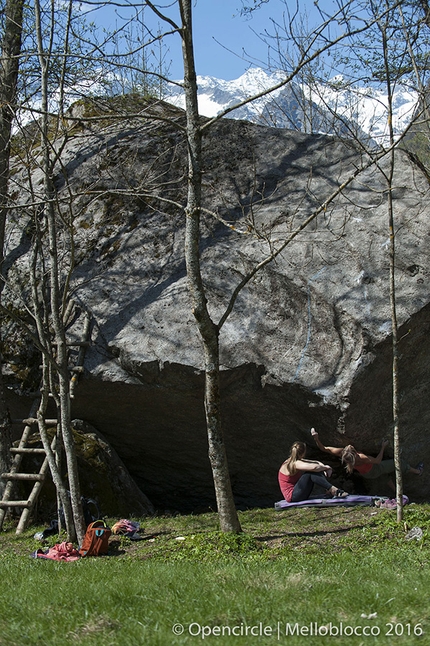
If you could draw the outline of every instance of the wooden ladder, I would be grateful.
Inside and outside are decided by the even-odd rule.
[[[28,439],[38,421],[32,416],[36,414],[39,404],[39,400],[34,401],[30,414],[30,418],[22,421],[25,425],[18,447],[11,447],[10,451],[15,455],[11,465],[10,472],[1,474],[2,479],[6,480],[6,484],[2,499],[0,502],[0,529],[2,526],[6,513],[9,508],[22,508],[22,510],[16,532],[18,534],[22,533],[27,526],[30,514],[36,503],[48,471],[49,467],[45,449],[41,448],[31,448],[27,446]],[[21,464],[22,460],[25,455],[46,455],[44,459],[38,473],[25,473],[20,471]],[[33,482],[33,486],[27,500],[11,500],[14,490],[14,486],[17,481],[22,481]],[[50,447],[55,451],[56,436],[55,435]],[[47,425],[56,424],[56,420],[46,420]]]
[[[49,465],[47,456],[44,448],[33,448],[27,446],[31,433],[37,424],[36,414],[40,403],[40,396],[34,400],[28,418],[23,420],[12,420],[13,423],[24,424],[24,429],[18,447],[11,447],[10,451],[14,456],[9,473],[1,473],[1,478],[7,482],[0,503],[0,528],[1,530],[8,509],[20,508],[22,509],[16,531],[20,535],[28,525],[31,513],[37,501],[44,482],[49,473]],[[76,363],[70,370],[72,374],[70,386],[70,395],[73,399],[78,376],[82,372],[86,348],[89,344],[91,322],[89,316],[86,312],[81,341],[68,343],[69,347],[79,347]],[[25,455],[46,455],[44,459],[38,473],[25,473],[20,471],[22,460]],[[27,500],[12,500],[15,490],[14,484],[18,481],[34,482]],[[46,427],[57,426],[57,419],[45,419]],[[56,433],[51,443],[51,449],[55,452],[57,437]]]

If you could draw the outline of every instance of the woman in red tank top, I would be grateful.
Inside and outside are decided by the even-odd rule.
[[[319,438],[318,432],[312,428],[311,433],[318,447],[323,451],[340,458],[345,467],[348,474],[352,474],[354,470],[364,478],[369,479],[375,479],[382,475],[393,473],[395,470],[394,459],[389,459],[383,460],[384,451],[388,443],[387,439],[383,441],[379,452],[376,457],[370,456],[356,450],[353,445],[348,445],[343,448],[339,447],[324,446]],[[424,465],[421,461],[416,467],[412,467],[406,462],[402,460],[401,463],[403,473],[411,473],[419,476],[423,473]]]
[[[278,473],[278,480],[280,488],[285,500],[289,502],[298,502],[308,499],[314,486],[317,485],[325,489],[326,493],[330,494],[334,497],[346,497],[348,494],[332,485],[327,479],[331,474],[332,470],[330,466],[319,461],[309,460],[305,459],[306,451],[306,445],[302,442],[295,442],[291,448],[290,455],[287,459],[281,466]]]

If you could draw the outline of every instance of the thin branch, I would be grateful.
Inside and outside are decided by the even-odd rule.
[[[302,60],[298,63],[293,71],[283,80],[277,84],[238,103],[223,110],[207,122],[201,128],[201,132],[205,131],[214,123],[231,112],[271,93],[283,87],[292,81],[304,67],[319,57],[328,50],[346,38],[360,34],[366,31],[377,20],[374,20],[362,27],[342,34],[335,39],[318,49],[314,53],[309,56],[307,52],[302,56]],[[308,48],[309,52],[312,42]],[[324,25],[321,30],[327,26]],[[316,34],[314,41],[317,37]]]
[[[218,329],[220,330],[233,309],[235,303],[240,292],[255,275],[263,268],[275,259],[312,221],[316,219],[319,214],[326,211],[328,206],[333,202],[335,198],[341,194],[347,186],[353,182],[356,177],[377,163],[380,159],[388,154],[396,144],[393,144],[390,149],[382,151],[378,156],[370,159],[367,164],[359,167],[314,211],[280,246],[252,269],[240,282],[234,290],[224,313],[218,323]]]

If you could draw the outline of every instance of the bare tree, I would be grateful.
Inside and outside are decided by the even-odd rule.
[[[412,2],[403,11],[401,3],[386,1],[379,2],[375,0],[362,6],[367,10],[374,26],[365,35],[362,54],[350,43],[351,51],[349,56],[343,54],[343,59],[350,62],[350,74],[339,82],[339,92],[352,88],[359,82],[368,84],[371,92],[376,82],[378,89],[385,87],[386,110],[384,120],[385,132],[376,149],[371,136],[367,140],[350,129],[348,135],[371,158],[381,157],[381,149],[386,151],[386,164],[375,163],[385,185],[382,194],[386,196],[389,237],[389,275],[388,279],[391,326],[392,360],[392,428],[396,483],[397,517],[399,523],[403,517],[403,480],[401,455],[400,390],[399,382],[400,377],[397,302],[396,293],[397,247],[401,246],[397,233],[401,226],[396,217],[396,206],[393,192],[395,188],[396,148],[406,145],[407,132],[412,126],[412,114],[409,126],[402,132],[394,132],[394,93],[399,85],[413,90],[420,99],[417,119],[422,118],[427,122],[425,96],[426,74],[425,56],[422,49],[426,47],[423,36],[421,16],[416,3]],[[345,119],[337,114],[333,106],[326,105],[327,110],[331,111],[334,121],[342,119],[347,126]]]
[[[218,323],[214,322],[208,311],[208,300],[200,265],[200,219],[202,208],[202,136],[217,120],[239,106],[231,106],[216,118],[202,124],[199,117],[197,98],[197,84],[193,46],[191,0],[178,0],[181,20],[180,27],[168,17],[162,16],[181,35],[184,66],[184,87],[186,107],[188,159],[188,194],[186,208],[185,253],[188,281],[194,315],[203,345],[205,364],[205,405],[209,450],[221,528],[224,531],[237,532],[241,531],[240,525],[234,503],[223,436],[220,402],[219,375],[219,333],[233,308],[239,293],[253,276],[281,253],[290,242],[347,186],[362,169],[356,171],[336,189],[321,209],[316,209],[296,231],[269,253],[266,259],[254,267],[237,286],[230,299],[227,308]],[[323,44],[318,48],[313,47],[329,22],[325,21],[320,30],[311,38],[307,48],[301,51],[299,59],[285,79],[279,82],[276,87],[262,92],[256,96],[260,97],[288,84],[307,65],[345,36],[341,36],[329,42],[323,39]],[[356,33],[368,28],[367,24],[347,33]],[[150,2],[146,4],[160,15],[159,10]],[[257,97],[253,95],[239,105],[253,101]]]
[[[229,474],[221,421],[219,371],[219,328],[210,317],[207,306],[207,301],[200,268],[200,228],[199,224],[201,208],[202,166],[201,130],[197,99],[197,83],[193,52],[191,0],[180,0],[181,23],[181,31],[184,66],[184,85],[186,101],[188,156],[188,194],[186,210],[185,254],[189,287],[193,308],[193,313],[203,342],[205,362],[205,406],[210,460],[211,464],[221,528],[224,531],[237,532],[242,531],[236,511]]]
[[[422,99],[417,103],[421,106],[420,115],[426,115],[425,87],[426,83],[426,65],[422,66],[424,41],[421,16],[415,2],[403,9],[401,4],[387,0],[370,2],[369,11],[375,18],[375,30],[370,30],[366,40],[366,56],[358,56],[361,75],[368,73],[384,86],[387,103],[386,110],[386,136],[381,145],[387,147],[387,165],[384,169],[378,162],[377,167],[385,183],[385,191],[387,203],[387,222],[389,234],[389,275],[388,279],[391,326],[392,360],[392,426],[396,484],[397,520],[401,521],[403,517],[403,467],[401,457],[401,432],[400,361],[396,288],[397,248],[402,246],[398,234],[401,224],[397,221],[395,200],[393,194],[395,188],[396,148],[403,145],[408,130],[413,123],[411,114],[411,122],[403,133],[396,133],[394,129],[394,92],[398,85],[408,86]],[[367,148],[368,154],[375,155],[374,150]],[[401,34],[401,46],[399,46],[399,34]]]
[[[389,139],[391,150],[389,157],[389,165],[388,172],[383,174],[386,181],[388,201],[387,205],[388,215],[388,224],[390,244],[389,259],[389,285],[392,339],[392,394],[393,436],[397,507],[397,521],[401,521],[403,517],[403,479],[400,454],[401,450],[399,413],[400,412],[398,329],[396,299],[396,281],[395,277],[396,261],[395,207],[393,197],[395,161],[395,141],[393,127],[393,81],[391,77],[389,49],[390,45],[390,36],[389,32],[392,16],[389,12],[383,19],[377,22],[381,37],[388,103],[388,117]]]
[[[21,45],[23,10],[24,0],[7,0],[4,8],[3,27],[3,35],[1,45],[0,80],[0,301],[3,290],[4,282],[4,260],[5,226],[7,214],[8,196],[9,165],[12,125],[16,107],[15,103]],[[11,438],[11,432],[8,412],[6,407],[2,365],[1,334],[0,337],[0,473],[9,471]],[[2,496],[4,483],[0,478],[0,497]]]
[[[60,251],[58,245],[58,229],[57,220],[61,220],[53,178],[61,147],[58,142],[63,116],[63,102],[66,79],[70,77],[68,67],[68,56],[70,52],[71,13],[72,3],[68,4],[64,29],[59,30],[55,12],[47,11],[39,0],[35,0],[33,7],[34,13],[28,13],[28,20],[33,20],[35,50],[26,51],[27,62],[25,72],[31,78],[30,89],[41,99],[33,129],[40,141],[40,155],[34,154],[31,144],[28,150],[29,164],[38,164],[43,178],[42,191],[33,188],[30,173],[28,198],[31,206],[27,210],[33,212],[34,226],[34,247],[27,280],[32,286],[32,290],[25,289],[25,308],[31,312],[31,299],[33,306],[32,314],[35,324],[35,335],[30,329],[26,330],[42,353],[42,394],[37,413],[40,433],[65,519],[68,538],[81,542],[85,533],[85,526],[82,509],[75,449],[71,424],[70,399],[70,377],[68,365],[68,351],[65,332],[69,283],[60,270]],[[49,397],[53,398],[57,408],[58,424],[57,455],[61,446],[65,448],[69,496],[47,433],[45,420]],[[50,100],[54,86],[60,113],[54,119],[50,113]],[[71,265],[73,267],[73,242],[71,242]],[[39,82],[37,82],[37,64],[39,68]],[[25,202],[25,189],[22,193]]]
[[[37,40],[37,51],[40,68],[41,82],[41,116],[40,129],[42,148],[43,193],[39,207],[46,223],[47,243],[49,253],[47,267],[49,278],[49,300],[42,300],[42,304],[49,302],[49,315],[54,337],[50,340],[51,348],[55,347],[56,367],[57,379],[55,384],[52,379],[46,380],[49,370],[44,357],[42,395],[41,407],[38,413],[39,426],[42,438],[47,436],[44,426],[48,394],[52,391],[57,403],[59,433],[65,449],[70,497],[70,502],[55,472],[52,457],[48,451],[51,462],[51,471],[54,470],[54,479],[59,488],[58,492],[65,511],[66,526],[69,539],[81,542],[85,533],[85,525],[82,511],[77,462],[71,423],[70,400],[70,376],[68,368],[68,354],[65,331],[64,308],[65,299],[61,292],[61,279],[59,269],[59,261],[58,240],[55,207],[55,190],[53,182],[53,172],[57,154],[53,152],[50,138],[49,97],[48,86],[55,26],[54,20],[48,27],[47,45],[45,45],[44,31],[47,26],[43,24],[40,0],[35,0],[35,21]],[[64,60],[67,58],[69,22],[65,29]],[[73,513],[73,524],[71,522],[70,505]],[[58,391],[54,391],[57,383]]]
[[[186,211],[186,248],[187,270],[194,314],[204,346],[206,374],[205,403],[210,455],[220,516],[221,528],[227,531],[237,531],[229,484],[228,471],[222,438],[222,427],[219,408],[219,333],[233,307],[238,294],[254,275],[270,262],[343,191],[367,167],[378,166],[381,159],[389,156],[389,172],[384,174],[388,189],[388,208],[391,246],[390,257],[390,296],[393,338],[393,389],[394,447],[397,471],[400,467],[398,369],[396,301],[395,292],[395,255],[394,206],[392,193],[396,140],[394,136],[392,118],[393,76],[395,72],[392,61],[395,51],[397,58],[397,71],[408,56],[405,40],[401,51],[391,35],[389,44],[394,48],[389,55],[387,35],[382,29],[380,45],[385,63],[383,75],[386,81],[389,100],[388,110],[389,138],[388,146],[376,149],[373,144],[369,147],[361,141],[355,130],[349,133],[366,152],[366,162],[337,187],[321,209],[316,209],[302,225],[285,240],[273,246],[267,258],[253,268],[244,278],[233,292],[228,307],[217,324],[212,320],[207,310],[207,297],[201,275],[198,246],[199,236],[199,215],[201,211],[201,176],[202,170],[201,137],[216,120],[238,107],[231,106],[215,119],[200,126],[198,116],[196,79],[192,46],[191,3],[184,0],[180,3],[184,61],[184,87],[186,99],[187,123],[187,137],[189,152],[189,190]],[[285,79],[277,85],[277,90],[296,77],[324,52],[347,40],[352,44],[356,39],[374,28],[381,29],[381,25],[392,19],[393,6],[389,3],[376,4],[363,18],[351,2],[340,4],[335,16],[324,16],[324,22],[307,40],[297,38],[298,59],[290,58],[290,70]],[[340,23],[347,28],[341,34],[323,42],[319,48],[314,47],[317,38],[332,21]],[[351,130],[351,126],[334,112],[333,122]],[[398,488],[397,497],[401,502],[402,496],[401,476],[397,475]],[[259,96],[269,93],[272,89],[262,92]],[[412,16],[410,24],[415,24]]]
[[[62,161],[62,153],[69,138],[69,126],[64,113],[70,101],[70,94],[75,98],[89,86],[82,81],[92,80],[96,83],[101,73],[98,46],[95,39],[89,37],[89,33],[79,15],[77,21],[71,0],[57,8],[40,0],[35,0],[27,15],[27,28],[30,23],[33,28],[28,38],[28,49],[23,53],[25,62],[23,74],[27,81],[22,90],[21,109],[34,118],[31,127],[22,126],[21,143],[29,148],[23,152],[23,166],[28,169],[38,167],[43,178],[42,190],[33,184],[32,173],[28,170],[27,185],[15,190],[25,217],[31,212],[33,235],[33,245],[26,285],[23,285],[23,305],[34,321],[34,331],[22,320],[17,320],[14,313],[2,308],[5,314],[16,321],[41,352],[42,362],[42,378],[41,397],[37,413],[40,436],[44,446],[60,504],[64,512],[68,539],[81,542],[85,531],[77,466],[77,461],[71,424],[71,376],[69,368],[66,328],[71,299],[70,280],[75,262],[73,192],[68,185],[67,176]],[[57,445],[54,453],[47,431],[45,420],[50,400],[54,402],[58,419]],[[59,198],[54,176],[59,173],[66,183],[67,200]],[[147,72],[135,61],[135,66],[122,64],[128,75],[139,69],[142,78]],[[64,447],[67,475],[67,486],[58,460]],[[164,63],[159,59],[155,80],[160,91],[160,73]],[[127,39],[135,55],[142,49]],[[110,46],[113,36],[105,33],[104,38]],[[158,45],[159,40],[156,36],[150,43]],[[34,141],[41,145],[35,153]],[[12,94],[8,106],[11,115]],[[4,136],[10,146],[10,129],[9,136]],[[118,64],[113,55],[109,61]],[[13,61],[18,63],[18,51]],[[85,77],[91,68],[90,78]]]

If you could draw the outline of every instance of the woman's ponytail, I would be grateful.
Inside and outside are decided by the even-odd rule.
[[[288,460],[288,470],[292,476],[297,472],[296,462],[304,457],[306,453],[306,444],[302,442],[297,441],[291,446],[290,456]]]

